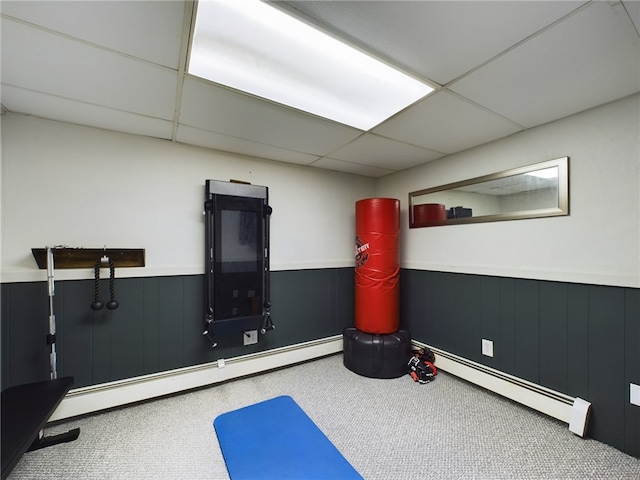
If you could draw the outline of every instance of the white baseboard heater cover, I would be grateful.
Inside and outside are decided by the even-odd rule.
[[[564,422],[568,424],[571,420],[573,406],[575,398],[519,378],[422,343],[413,341],[416,347],[429,347],[436,355],[436,364],[437,368],[470,382]]]
[[[125,405],[206,386],[282,367],[341,352],[343,348],[342,334],[330,337],[232,358],[224,359],[201,365],[189,367],[112,382],[70,390],[49,420],[56,421]]]
[[[572,409],[570,422],[569,423],[569,430],[580,437],[585,437],[589,417],[591,408],[591,404],[588,402],[580,398],[575,398]]]
[[[213,362],[134,378],[71,390],[51,417],[49,421],[57,421],[206,386],[282,367],[341,352],[343,348],[342,334],[331,337]],[[415,347],[429,347],[436,355],[436,365],[439,369],[569,424],[570,430],[578,435],[583,436],[586,430],[590,408],[589,402],[566,395],[422,343],[413,341]]]

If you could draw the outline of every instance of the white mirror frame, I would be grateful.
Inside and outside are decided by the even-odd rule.
[[[557,159],[534,164],[448,184],[416,191],[409,193],[409,228],[415,228],[449,225],[489,222],[569,215],[569,157],[562,157]],[[415,216],[415,206],[430,203],[425,200],[424,196],[435,193],[440,193],[461,188],[523,174],[529,174],[557,166],[557,206],[550,208],[536,208],[525,210],[504,212],[495,214],[442,219],[431,222],[417,222]]]

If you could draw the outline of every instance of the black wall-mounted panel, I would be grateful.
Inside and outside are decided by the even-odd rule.
[[[268,188],[263,186],[213,180],[205,180],[205,312],[203,331],[214,347],[221,336],[253,330],[270,331],[273,327],[270,314],[269,229],[271,210],[268,204]]]

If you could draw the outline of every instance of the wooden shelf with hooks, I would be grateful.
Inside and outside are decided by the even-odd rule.
[[[52,247],[55,269],[70,269],[93,268],[97,262],[105,255],[113,261],[115,268],[130,267],[145,267],[145,249],[126,249],[104,248],[79,248]],[[47,268],[47,254],[45,248],[32,248],[32,253],[40,270]]]

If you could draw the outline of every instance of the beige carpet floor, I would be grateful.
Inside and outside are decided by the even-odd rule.
[[[25,454],[10,476],[9,480],[104,480],[138,480],[149,479],[220,480],[229,478],[212,424],[219,414],[280,395],[291,395],[366,480],[485,479],[640,479],[640,460],[592,439],[582,439],[569,432],[567,425],[442,372],[433,383],[418,385],[407,376],[389,380],[360,377],[342,366],[342,355],[335,355],[299,365],[233,381],[200,390],[71,420],[46,429],[48,435],[78,427],[82,430],[77,441]],[[251,461],[251,452],[247,452],[247,461]]]

